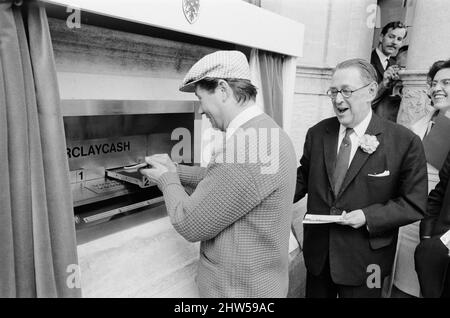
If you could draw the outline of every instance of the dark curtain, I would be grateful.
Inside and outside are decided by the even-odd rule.
[[[17,6],[10,1],[0,0],[0,216],[0,297],[77,297],[82,295],[75,280],[77,259],[75,233],[70,185],[63,124],[59,103],[59,95],[52,47],[45,10],[37,1],[25,1],[22,6]]]
[[[283,56],[279,54],[259,50],[258,56],[260,67],[261,89],[264,105],[264,111],[275,120],[280,127],[283,127],[283,76],[282,78],[283,70]]]

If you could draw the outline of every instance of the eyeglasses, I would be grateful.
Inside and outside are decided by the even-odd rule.
[[[354,92],[355,92],[364,88],[368,86],[373,83],[369,83],[364,86],[354,90],[352,90],[349,88],[344,88],[340,90],[338,90],[334,88],[330,88],[326,93],[332,100],[336,99],[338,93],[342,93],[340,94],[345,98],[350,98]]]
[[[441,79],[443,80],[435,81],[429,81],[428,84],[430,87],[431,88],[435,88],[437,85],[438,84],[442,87],[450,87],[450,79]]]

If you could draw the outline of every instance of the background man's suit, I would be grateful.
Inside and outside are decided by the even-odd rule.
[[[303,250],[307,270],[314,275],[319,275],[324,268],[328,259],[332,279],[335,284],[351,286],[360,286],[365,284],[368,276],[367,267],[371,264],[379,264],[383,278],[391,269],[395,252],[398,227],[421,219],[426,207],[427,191],[427,176],[425,156],[420,138],[405,128],[380,118],[374,113],[365,134],[375,135],[380,143],[375,152],[370,155],[358,148],[338,194],[332,192],[332,178],[337,155],[338,135],[340,125],[336,117],[326,119],[308,130],[303,155],[300,161],[301,165],[297,170],[297,183],[294,201],[298,201],[308,192],[307,213],[328,215],[341,214],[343,210],[348,212],[358,209],[363,209],[369,230],[364,226],[358,229],[337,224],[325,225],[305,225]],[[389,176],[373,177],[368,174],[379,174],[389,170]]]
[[[380,83],[383,79],[383,75],[385,71],[377,53],[375,49],[373,49],[371,55],[371,60],[370,62],[374,67],[377,73],[377,83]],[[392,57],[390,57],[388,61],[388,63],[386,69],[390,66],[394,65],[396,64],[396,60]]]
[[[377,53],[376,54],[376,50],[372,50],[371,59],[370,63],[373,65],[377,73],[377,82],[379,85],[379,89],[377,94],[372,104],[372,108],[375,114],[383,118],[396,122],[400,104],[401,100],[400,96],[391,96],[392,92],[392,88],[386,87],[381,84],[383,80],[383,75],[385,71]],[[395,58],[390,57],[386,69],[391,66],[396,64]]]
[[[448,271],[450,262],[449,249],[441,242],[440,237],[450,229],[450,187],[448,184],[450,176],[450,152],[439,174],[440,181],[430,193],[425,218],[421,221],[420,230],[420,236],[430,236],[431,238],[423,240],[416,248],[415,257],[416,270],[418,274],[422,295],[425,297],[441,297],[444,290],[446,297],[450,297],[450,272]]]

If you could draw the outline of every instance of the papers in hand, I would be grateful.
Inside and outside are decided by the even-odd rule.
[[[144,163],[140,163],[129,166],[125,166],[122,168],[126,171],[131,172],[136,172],[140,170],[141,169],[147,168],[151,168],[152,166],[149,164],[145,162]]]
[[[342,220],[342,216],[340,215],[324,215],[310,214],[306,214],[303,220],[303,224],[323,224],[341,222]]]
[[[124,169],[127,170],[135,170],[149,166],[150,165],[145,162],[144,163],[140,163],[128,166],[125,166]]]

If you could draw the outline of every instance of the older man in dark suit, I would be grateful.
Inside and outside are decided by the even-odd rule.
[[[383,119],[372,113],[371,103],[377,92],[376,71],[366,60],[354,59],[340,63],[334,71],[330,88],[327,93],[331,98],[336,116],[322,121],[308,131],[300,164],[297,171],[296,202],[308,193],[307,214],[334,215],[337,223],[315,224],[304,224],[304,256],[307,270],[306,297],[381,297],[382,280],[390,273],[394,257],[399,227],[421,219],[425,211],[427,195],[427,176],[425,156],[420,138],[406,128]]]
[[[450,188],[449,184],[450,172],[450,152],[439,174],[440,181],[430,193],[428,201],[428,205],[425,217],[420,226],[421,243],[417,247],[415,253],[415,264],[421,288],[422,296],[429,298],[450,298],[450,272],[449,268],[450,262],[450,257],[449,253],[450,245]]]

